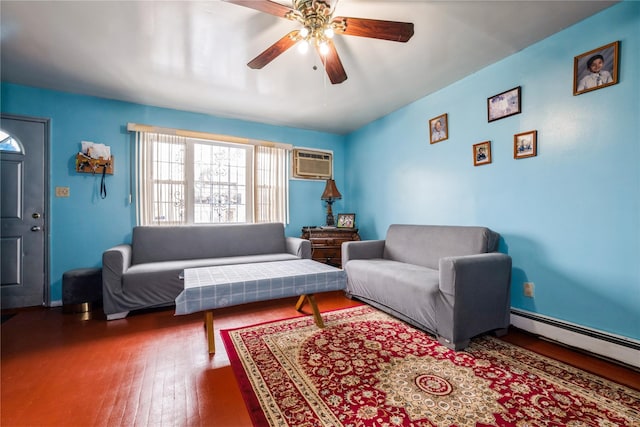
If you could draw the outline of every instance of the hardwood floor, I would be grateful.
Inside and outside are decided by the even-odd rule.
[[[172,308],[134,314],[123,320],[106,322],[103,314],[94,311],[92,319],[83,320],[83,315],[62,313],[61,308],[23,310],[1,325],[1,381],[0,422],[1,426],[147,426],[250,426],[250,420],[232,371],[220,336],[216,332],[216,355],[208,356],[202,314],[175,316]],[[513,329],[503,339],[640,390],[640,373],[536,338]],[[214,316],[216,331],[302,315],[294,310],[296,297],[282,300],[251,304],[217,310]],[[360,304],[344,297],[340,291],[316,296],[321,312]]]

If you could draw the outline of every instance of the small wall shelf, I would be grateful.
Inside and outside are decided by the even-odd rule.
[[[78,153],[76,156],[76,172],[81,173],[90,173],[95,174],[97,173],[102,174],[105,167],[106,169],[106,174],[110,174],[113,175],[114,171],[114,158],[112,155],[110,159],[106,160],[102,158],[96,159],[90,158],[82,154]]]

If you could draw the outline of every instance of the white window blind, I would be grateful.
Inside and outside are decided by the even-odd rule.
[[[143,125],[129,124],[129,129],[136,132],[135,181],[137,225],[161,225],[260,222],[277,222],[288,223],[288,196],[289,146],[277,143],[243,140],[239,138],[193,132],[153,128]]]
[[[138,178],[137,217],[139,225],[146,225],[159,224],[172,225],[186,223],[186,216],[184,210],[186,191],[185,164],[186,138],[178,136],[144,132],[140,136],[138,162]]]
[[[256,184],[255,189],[255,222],[279,222],[288,223],[288,180],[287,171],[289,170],[288,163],[289,156],[287,150],[275,147],[256,146],[255,179]]]

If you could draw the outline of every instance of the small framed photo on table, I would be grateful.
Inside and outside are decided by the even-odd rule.
[[[517,134],[514,135],[514,159],[517,159],[529,157],[533,157],[537,155],[537,130],[532,130],[534,131],[530,131]]]
[[[473,145],[473,154],[474,166],[482,165],[491,163],[491,150],[490,141],[483,141],[485,142],[478,143]]]
[[[517,87],[491,97],[487,99],[488,118],[488,122],[490,122],[521,113],[521,86]]]
[[[345,213],[343,214],[338,214],[337,219],[337,227],[340,228],[354,228],[355,224],[355,214],[353,213]]]

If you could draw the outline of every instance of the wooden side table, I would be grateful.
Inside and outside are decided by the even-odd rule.
[[[301,238],[310,240],[312,247],[312,259],[316,261],[337,267],[342,269],[341,258],[341,247],[342,243],[350,241],[359,241],[360,237],[358,233],[358,229],[352,228],[308,228],[306,227],[302,229]]]

